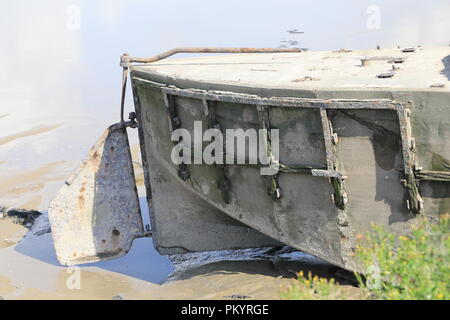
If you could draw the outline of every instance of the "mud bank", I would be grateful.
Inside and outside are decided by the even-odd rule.
[[[11,220],[0,221],[0,249],[15,245],[20,241],[27,232],[27,228],[21,225],[15,223]]]
[[[27,166],[23,151],[30,149],[30,144],[45,138],[56,139],[57,135],[69,136],[63,126],[55,125],[50,127],[40,127],[18,133],[14,132],[2,138],[2,147],[14,147],[7,152],[1,153],[0,163],[1,167],[0,204],[8,208],[17,207],[27,209],[35,209],[44,213],[27,228],[13,219],[0,219],[0,298],[5,299],[223,299],[277,299],[281,289],[293,281],[297,272],[302,270],[329,277],[336,277],[336,268],[322,261],[301,253],[267,248],[210,252],[170,256],[162,256],[155,250],[151,238],[137,239],[128,255],[119,259],[71,268],[62,267],[56,259],[51,236],[45,211],[51,198],[79,162],[56,157]],[[131,150],[144,220],[148,223],[148,210],[143,187],[143,174],[138,145],[134,144]],[[91,141],[86,143],[86,148],[90,145]],[[350,284],[342,279],[344,284]]]
[[[278,299],[281,290],[294,281],[297,271],[310,271],[320,276],[338,278],[352,297],[358,297],[358,289],[350,286],[350,282],[338,275],[338,269],[329,264],[299,252],[274,251],[268,248],[190,254],[167,257],[159,255],[151,245],[151,239],[142,239],[136,240],[129,255],[119,259],[70,268],[59,265],[56,259],[50,234],[36,232],[36,228],[41,229],[46,216],[41,216],[31,231],[9,219],[0,220],[0,237],[3,244],[0,248],[0,296],[4,299],[182,299]]]

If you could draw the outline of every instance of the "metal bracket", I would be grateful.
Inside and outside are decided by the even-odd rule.
[[[172,132],[181,127],[181,122],[178,116],[175,103],[174,96],[169,94],[163,93],[164,102],[166,106],[168,113],[169,127],[171,131]],[[185,181],[190,178],[190,173],[187,168],[187,165],[184,163],[182,163],[178,165],[178,174],[180,178],[184,181]]]
[[[402,182],[408,191],[409,197],[406,204],[409,210],[417,214],[422,214],[424,210],[424,202],[419,192],[419,182],[416,178],[416,173],[415,166],[416,168],[415,149],[415,141],[411,134],[410,117],[410,109],[406,108],[402,105],[397,109],[397,113],[399,120],[400,131],[402,147],[404,163],[404,172],[405,178]]]
[[[421,181],[426,181],[445,182],[450,182],[450,172],[442,171],[431,171],[419,169],[416,169],[415,172],[416,178]]]
[[[130,121],[125,122],[127,127],[133,128],[137,128],[138,126],[136,114],[135,112],[130,112],[128,117]]]
[[[265,130],[264,144],[267,157],[270,159],[269,167],[273,165],[279,165],[279,161],[275,157],[272,152],[272,147],[270,130],[271,128],[269,110],[269,106],[257,105],[258,118],[260,124],[260,128]],[[268,177],[270,184],[269,183],[268,194],[276,200],[280,199],[282,195],[281,190],[278,180],[279,175],[277,171],[277,173]]]
[[[229,179],[228,179],[225,162],[223,160],[223,164],[219,164],[215,163],[216,169],[217,167],[219,171],[219,175],[217,179],[217,186],[221,192],[223,203],[229,204],[231,200],[230,196],[231,184]],[[221,125],[217,122],[215,108],[211,106],[209,100],[203,99],[204,112],[207,119],[207,127],[211,129],[217,129],[221,131]]]
[[[344,180],[345,176],[340,172],[336,170],[337,166],[337,158],[335,154],[336,150],[336,146],[338,142],[337,134],[333,132],[332,125],[328,117],[328,114],[326,109],[322,107],[320,110],[320,114],[322,125],[323,130],[326,155],[327,168],[327,172],[321,172],[315,171],[312,175],[327,177],[330,179],[330,182],[334,190],[333,199],[337,208],[343,210],[345,206],[348,201],[348,197],[344,187]]]
[[[292,168],[279,163],[279,172],[298,173],[308,173],[318,176],[330,178],[335,192],[334,196],[337,207],[343,208],[348,200],[344,188],[345,175],[336,170],[335,148],[334,144],[338,143],[338,138],[332,131],[331,124],[328,119],[327,110],[390,110],[396,112],[399,120],[403,159],[404,163],[405,185],[408,189],[410,199],[408,203],[410,210],[418,214],[423,212],[423,200],[419,193],[418,184],[419,180],[450,181],[449,174],[445,172],[428,172],[419,170],[415,167],[414,146],[409,119],[410,113],[409,109],[405,108],[405,104],[386,99],[319,99],[284,97],[277,97],[265,98],[254,95],[221,91],[208,91],[196,89],[181,89],[171,86],[167,86],[140,78],[135,78],[151,86],[159,88],[166,94],[181,96],[197,99],[204,99],[214,101],[248,104],[257,106],[289,108],[295,108],[320,109],[327,155],[327,168],[315,168],[311,166]]]

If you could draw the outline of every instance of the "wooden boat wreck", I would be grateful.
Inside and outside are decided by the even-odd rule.
[[[384,226],[397,234],[407,234],[415,220],[424,216],[438,221],[440,215],[450,212],[450,47],[417,48],[356,51],[314,52],[275,52],[290,50],[202,48],[181,48],[150,59],[136,59],[124,54],[121,61],[124,72],[123,94],[129,70],[135,109],[129,121],[124,121],[122,96],[122,121],[110,127],[91,150],[87,158],[52,201],[49,212],[56,252],[61,263],[71,265],[118,257],[127,253],[134,238],[152,235],[155,248],[162,254],[270,246],[288,245],[347,269],[359,270],[354,254],[356,237],[370,230],[372,223]],[[174,146],[171,136],[176,129],[194,130],[194,121],[200,122],[204,128],[229,129],[279,129],[279,151],[276,158],[271,153],[271,135],[265,134],[264,148],[271,160],[267,166],[278,166],[274,175],[260,175],[261,165],[238,164],[174,163],[171,156]],[[152,229],[143,226],[126,131],[127,126],[138,129]],[[229,52],[238,54],[158,61],[177,52]]]

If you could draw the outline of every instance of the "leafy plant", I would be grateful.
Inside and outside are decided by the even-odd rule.
[[[356,251],[365,271],[365,280],[362,276],[357,275],[360,287],[368,289],[374,299],[405,299],[409,300],[416,299],[450,299],[450,259],[449,255],[450,245],[449,221],[448,217],[444,217],[439,224],[431,224],[424,220],[414,226],[411,234],[407,236],[401,236],[397,238],[380,226],[374,226],[372,232],[361,238]]]
[[[373,231],[358,237],[358,244],[356,248],[356,256],[359,260],[364,271],[364,276],[356,274],[359,286],[365,294],[361,294],[360,298],[378,299],[413,300],[424,300],[428,299],[445,300],[450,299],[450,259],[449,255],[450,245],[450,218],[446,216],[441,218],[440,224],[431,224],[424,219],[415,225],[410,235],[397,237],[380,226],[373,226]],[[288,299],[347,299],[346,291],[333,280],[329,280],[309,274],[305,277],[300,271],[297,281],[282,292],[282,297]]]

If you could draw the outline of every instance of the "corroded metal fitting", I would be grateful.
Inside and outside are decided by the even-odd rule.
[[[122,55],[120,61],[120,66],[124,68],[129,68],[131,66],[132,60],[129,54],[125,53],[123,54]]]

